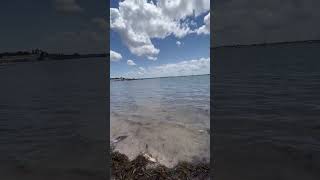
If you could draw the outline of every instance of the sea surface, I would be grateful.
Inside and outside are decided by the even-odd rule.
[[[293,180],[297,179],[312,180],[320,179],[320,48],[320,43],[299,43],[295,44],[272,45],[264,46],[214,49],[214,83],[213,93],[214,105],[213,112],[214,134],[214,153],[215,165],[214,172],[216,179],[223,180],[228,179],[265,180]]]
[[[160,163],[168,167],[176,165],[179,161],[198,162],[209,162],[210,154],[210,138],[209,134],[210,128],[210,75],[203,75],[199,76],[174,77],[146,79],[127,81],[121,81],[111,80],[110,85],[110,107],[111,111],[110,136],[112,142],[121,136],[127,137],[115,145],[115,150],[125,154],[131,159],[135,157],[140,153],[148,153]]]
[[[105,158],[106,140],[105,136],[107,119],[106,110],[106,88],[105,59],[83,59],[77,60],[30,62],[25,62],[1,65],[0,66],[0,179],[63,179],[106,179],[105,171],[106,163]]]

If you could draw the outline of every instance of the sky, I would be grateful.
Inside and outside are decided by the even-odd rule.
[[[110,9],[110,69],[111,77],[144,78],[156,77],[179,76],[191,75],[210,74],[210,0],[191,0],[183,1],[178,0],[174,1],[166,0],[127,0],[121,1],[115,0],[111,0]]]
[[[215,46],[231,45],[236,44],[249,44],[260,43],[309,40],[320,40],[320,25],[319,21],[320,17],[320,13],[319,9],[320,5],[320,0],[215,0],[214,3],[212,23],[213,36],[212,45]]]
[[[105,53],[108,46],[107,36],[106,32],[108,15],[107,11],[108,7],[108,1],[100,0],[1,0],[0,5],[0,20],[1,24],[0,33],[0,52],[30,51],[31,49],[38,48],[45,50],[52,53]]]
[[[55,53],[97,53],[109,51],[109,40],[106,31],[109,22],[108,17],[111,3],[112,8],[118,8],[119,1],[114,0],[0,0],[0,52],[27,50],[39,48]],[[213,11],[211,45],[216,46],[239,44],[308,40],[320,40],[320,10],[320,0],[213,0],[214,5],[211,12]],[[207,41],[206,36],[193,33],[181,37],[183,32],[176,30],[167,36],[149,31],[151,38],[146,38],[144,43],[149,50],[155,50],[150,55],[157,57],[157,61],[147,61],[144,55],[138,56],[131,52],[129,48],[116,30],[111,30],[111,40],[115,39],[120,42],[111,44],[114,51],[120,53],[123,57],[119,63],[111,63],[114,74],[122,74],[133,68],[122,66],[130,59],[137,65],[133,67],[165,64],[165,62],[170,63],[193,59],[205,58],[206,54],[200,51],[205,49],[206,43],[194,43]],[[183,9],[190,13],[190,9],[196,8],[191,3],[195,0],[184,0],[185,6],[180,5],[162,6],[169,18],[179,18],[178,15],[183,15]],[[204,24],[205,12],[197,16],[191,23],[195,21],[198,27]],[[208,8],[201,8],[202,0],[198,0],[197,11],[202,12]],[[130,41],[131,50],[136,41]],[[182,0],[170,0],[174,2],[182,2]],[[181,43],[178,49],[177,40]],[[153,44],[150,46],[149,39]],[[189,17],[186,19],[194,19]],[[171,31],[166,29],[162,30]]]

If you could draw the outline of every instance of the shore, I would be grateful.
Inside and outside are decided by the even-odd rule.
[[[113,150],[126,155],[131,161],[137,157],[142,153],[146,153],[155,159],[155,161],[169,168],[172,168],[182,161],[196,163],[201,162],[206,163],[210,163],[210,135],[208,130],[199,127],[186,125],[173,122],[166,122],[161,119],[157,120],[151,117],[146,112],[143,116],[138,114],[125,119],[124,115],[112,113],[110,125],[110,136]],[[162,116],[166,117],[165,113],[161,112]],[[157,114],[157,112],[150,112],[151,110],[147,111],[151,113]]]
[[[181,124],[172,123],[154,119],[150,120],[144,119],[148,116],[145,112],[144,116],[138,115],[131,116],[128,120],[123,119],[121,115],[113,113],[111,117],[111,159],[111,172],[112,176],[115,180],[136,179],[167,179],[178,180],[182,179],[199,180],[210,180],[210,148],[209,144],[210,139],[209,135],[210,131],[202,130],[195,127],[187,127]]]
[[[172,168],[168,168],[156,162],[152,161],[149,156],[145,154],[141,154],[134,159],[130,161],[127,156],[118,152],[111,152],[111,159],[112,163],[111,166],[111,178],[117,180],[137,179],[138,180],[145,179],[154,180],[152,179],[163,180],[169,179],[176,180],[184,179],[199,180],[210,180],[210,164],[206,163],[199,163],[195,164],[186,162],[179,162],[176,166]]]
[[[126,82],[117,82],[111,81],[111,96],[110,101],[112,105],[110,112],[110,139],[113,161],[112,173],[114,178],[123,179],[209,179],[210,149],[210,113],[208,97],[209,94],[208,87],[209,76],[194,76],[182,77],[150,78],[138,81]],[[145,174],[141,177],[139,174]]]

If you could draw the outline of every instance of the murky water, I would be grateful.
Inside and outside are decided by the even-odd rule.
[[[215,55],[214,90],[214,101],[213,118],[215,127],[214,140],[214,152],[216,161],[215,165],[216,179],[309,179],[319,179],[320,160],[320,136],[319,132],[320,102],[320,62],[320,43],[314,44],[302,43],[304,44],[290,44],[284,45],[235,48],[223,48],[212,51]]]
[[[106,91],[104,59],[85,59],[81,60],[54,61],[15,63],[0,66],[0,170],[0,176],[4,179],[100,179],[105,175],[105,150],[107,146],[105,137],[107,118],[105,113],[106,105],[105,99]]]

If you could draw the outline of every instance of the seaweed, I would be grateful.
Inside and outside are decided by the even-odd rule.
[[[168,168],[162,165],[151,162],[144,156],[141,154],[131,161],[129,159],[127,156],[116,151],[111,153],[111,174],[114,179],[119,180],[179,180],[183,179],[188,180],[205,180],[210,179],[210,169],[208,163],[199,163],[179,162],[176,166],[172,168]]]

